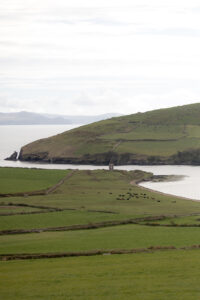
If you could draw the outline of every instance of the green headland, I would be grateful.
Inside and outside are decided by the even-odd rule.
[[[130,164],[147,164],[151,165],[158,164],[183,164],[200,165],[200,103],[183,106],[157,110],[114,118],[107,120],[94,123],[65,132],[49,138],[39,140],[22,147],[19,157],[20,161],[35,161],[57,163],[68,163],[106,165],[111,162],[117,165]]]

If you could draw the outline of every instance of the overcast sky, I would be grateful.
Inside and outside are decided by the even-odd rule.
[[[97,114],[111,112],[126,114],[158,108],[200,102],[200,4],[199,0],[91,0],[0,0],[0,112],[11,112],[23,110],[64,114]]]

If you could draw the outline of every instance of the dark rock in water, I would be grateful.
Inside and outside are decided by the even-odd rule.
[[[17,160],[18,152],[14,151],[14,153],[9,157],[4,160],[16,161]]]

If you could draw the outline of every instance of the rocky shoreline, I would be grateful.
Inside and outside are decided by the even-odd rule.
[[[19,154],[16,151],[9,157],[4,160],[14,161],[31,162],[59,164],[78,164],[83,165],[87,164],[98,165],[109,165],[111,162],[115,165],[196,165],[200,165],[200,150],[191,150],[180,152],[169,157],[155,156],[148,156],[136,154],[128,153],[121,153],[121,154],[111,151],[103,153],[91,154],[86,154],[82,156],[78,157],[49,157],[49,152],[25,153],[23,152],[22,148]]]

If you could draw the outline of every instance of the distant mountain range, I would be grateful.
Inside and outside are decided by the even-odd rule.
[[[46,114],[30,112],[24,111],[20,111],[22,112],[6,113],[0,113],[0,125],[48,125],[71,124],[87,124],[102,120],[108,119],[113,117],[120,116],[120,114],[112,113],[97,115],[87,115],[89,116],[74,115],[76,116],[66,115]]]

